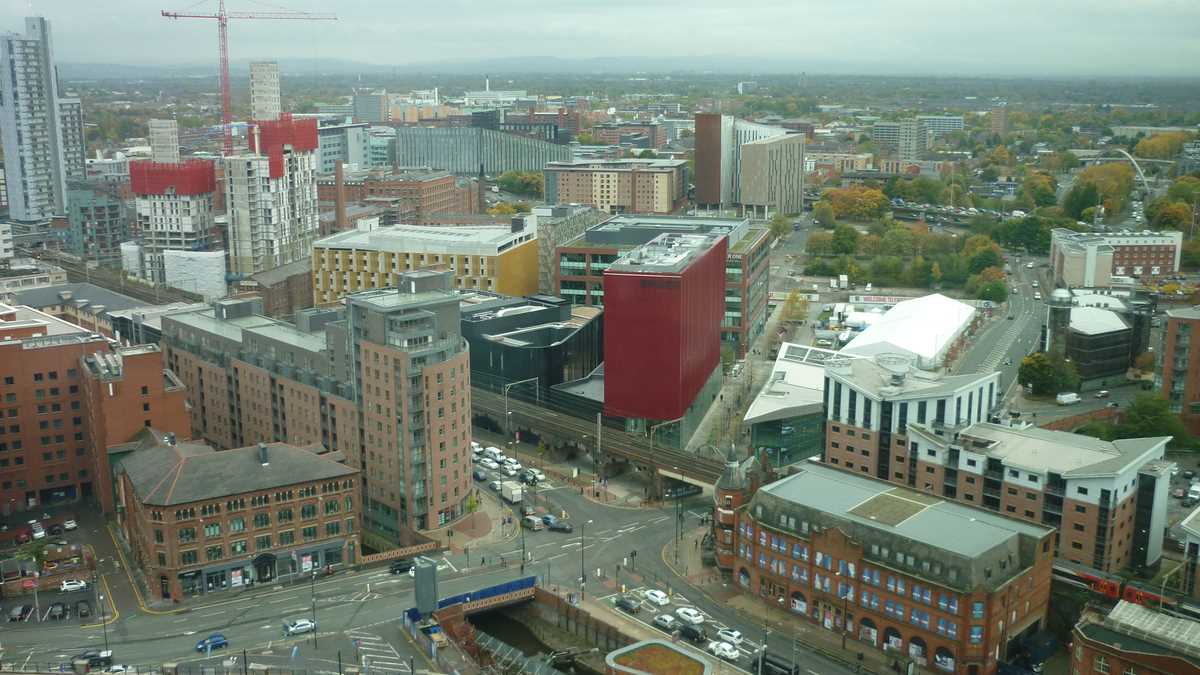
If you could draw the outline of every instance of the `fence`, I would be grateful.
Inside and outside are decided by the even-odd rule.
[[[402,548],[394,549],[374,554],[365,555],[361,557],[361,564],[365,565],[392,560],[410,558],[420,554],[440,551],[441,547],[438,542],[432,541],[422,543]]]

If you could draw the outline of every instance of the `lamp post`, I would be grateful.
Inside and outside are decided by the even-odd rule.
[[[585,534],[586,526],[594,521],[590,519],[580,525],[581,532],[580,537],[580,563],[581,567],[580,582],[580,597],[582,601],[585,597],[586,587],[585,544]]]
[[[677,565],[679,561],[679,545],[681,537],[682,518],[680,494],[674,494],[675,504],[675,534],[674,561]],[[676,475],[680,475],[679,470],[677,466],[673,466],[672,469]]]
[[[105,650],[108,651],[109,647],[107,636],[107,620],[104,608],[104,595],[99,592],[99,586],[97,582],[97,574],[95,568],[92,570],[93,586],[96,590],[97,602],[97,610],[101,622],[104,638]]]
[[[527,558],[525,535],[525,527],[523,523],[520,524],[522,553],[522,560],[520,568],[522,574],[524,574],[525,565]]]
[[[311,572],[310,583],[311,603],[311,607],[313,626],[313,641],[314,649],[317,645],[317,630],[316,626],[317,620],[315,598],[315,581],[317,574],[317,570],[315,564]]]

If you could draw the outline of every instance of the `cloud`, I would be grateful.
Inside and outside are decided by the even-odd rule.
[[[1196,27],[1200,22],[1200,2],[1172,0],[971,0],[603,0],[509,0],[501,4],[474,0],[441,0],[431,3],[372,0],[282,0],[272,3],[250,0],[229,0],[229,12],[289,10],[338,13],[339,21],[278,21],[235,19],[230,22],[230,50],[232,59],[336,59],[382,65],[401,65],[472,59],[545,56],[568,58],[645,57],[704,58],[706,67],[722,58],[761,59],[774,65],[810,71],[1000,75],[1191,76],[1200,56]],[[58,59],[67,62],[138,64],[202,64],[216,61],[216,21],[163,19],[159,10],[187,8],[187,0],[62,0],[34,5],[52,21]],[[21,31],[25,3],[10,2],[0,9],[0,27]],[[215,12],[216,1],[195,3],[195,12]]]

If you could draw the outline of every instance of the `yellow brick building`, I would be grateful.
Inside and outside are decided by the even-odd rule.
[[[532,225],[474,226],[431,226],[397,225],[392,227],[341,232],[314,242],[312,259],[314,303],[318,305],[334,302],[344,296],[358,291],[393,286],[403,272],[421,268],[438,268],[452,270],[456,288],[482,290],[517,296],[535,294],[538,289],[538,255],[535,229]]]

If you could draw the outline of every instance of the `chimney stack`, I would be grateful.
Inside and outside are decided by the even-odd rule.
[[[486,203],[486,190],[484,178],[484,164],[481,162],[477,180],[477,203],[476,208],[478,213],[482,214],[487,212]]]
[[[335,168],[335,203],[336,217],[334,230],[339,232],[349,229],[347,221],[344,170],[343,161],[337,160]]]
[[[265,467],[269,465],[268,447],[265,442],[258,442],[258,449],[260,464]]]

